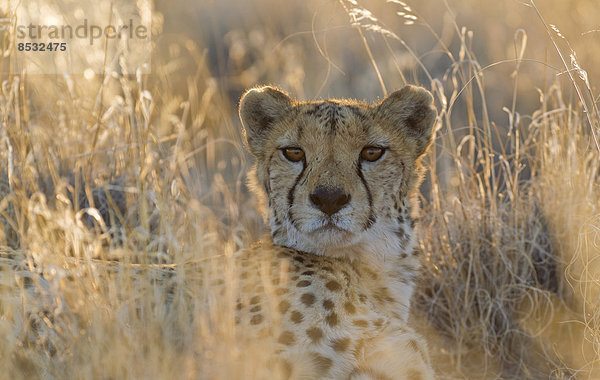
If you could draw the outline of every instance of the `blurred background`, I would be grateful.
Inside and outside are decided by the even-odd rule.
[[[458,56],[464,38],[472,50],[473,57],[485,71],[489,109],[498,123],[504,120],[501,109],[511,104],[513,82],[512,75],[526,38],[518,90],[519,112],[530,115],[539,104],[538,88],[545,89],[561,72],[565,76],[564,69],[544,25],[527,1],[432,0],[407,3],[396,1],[292,1],[285,4],[263,0],[239,2],[226,0],[189,3],[157,2],[156,7],[164,16],[165,23],[162,37],[169,41],[187,39],[193,40],[206,55],[207,64],[221,87],[235,103],[243,90],[258,84],[269,83],[278,85],[301,98],[351,97],[370,100],[382,95],[382,90],[360,35],[353,26],[347,11],[354,8],[359,24],[382,28],[362,31],[388,90],[402,86],[405,81],[430,86],[431,79],[445,81],[456,68],[447,50]],[[581,66],[587,70],[590,78],[598,77],[596,50],[588,47],[598,45],[599,29],[597,5],[594,0],[553,1],[545,0],[536,3],[547,24],[553,24],[570,43]],[[361,8],[369,12],[358,13]]]

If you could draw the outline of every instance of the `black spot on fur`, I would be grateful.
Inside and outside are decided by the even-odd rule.
[[[295,310],[291,312],[291,318],[290,316],[291,321],[297,324],[301,323],[303,320],[304,319],[303,314]]]
[[[323,301],[323,306],[326,310],[330,310],[334,307],[334,303],[331,300],[327,299]]]
[[[328,325],[334,327],[332,326],[336,326],[338,323],[338,317],[336,313],[335,312],[331,312],[330,314],[325,317],[325,320]]]
[[[289,331],[284,331],[279,337],[278,342],[285,345],[289,346],[294,344],[295,342],[295,338],[293,333]]]
[[[250,324],[255,325],[260,324],[264,319],[263,315],[259,314],[254,314],[256,315],[253,315],[250,321]]]
[[[304,293],[300,298],[301,302],[305,305],[308,306],[312,306],[314,303],[316,298],[314,294],[310,293]]]
[[[325,376],[331,367],[333,363],[332,359],[329,358],[324,356],[317,353],[312,353],[312,361],[314,364],[320,376],[321,377]]]
[[[354,305],[352,303],[348,302],[347,301],[344,305],[344,308],[348,314],[354,314],[356,313],[356,309]]]
[[[404,239],[406,236],[406,234],[403,228],[401,226],[396,232],[396,234],[400,240],[404,240]]]
[[[313,343],[317,343],[323,336],[323,333],[321,329],[317,327],[313,327],[306,330],[307,335],[311,340]]]
[[[326,285],[327,289],[331,290],[332,291],[339,291],[342,287],[338,282],[334,280],[330,280]]]
[[[350,344],[350,339],[346,337],[345,338],[341,338],[333,340],[331,346],[336,352],[343,352],[347,350]]]
[[[253,307],[250,310],[250,312],[260,312],[261,310],[261,305],[257,305]]]
[[[365,230],[370,228],[375,224],[376,220],[376,219],[375,215],[371,214],[367,220],[363,228]]]
[[[285,314],[290,307],[291,306],[289,302],[285,300],[283,300],[279,303],[278,307],[278,311],[282,314]]]

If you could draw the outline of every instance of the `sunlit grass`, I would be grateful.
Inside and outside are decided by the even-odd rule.
[[[202,5],[217,21],[177,35],[168,34],[178,21],[167,18],[175,12],[186,12],[189,3],[164,6],[164,32],[155,38],[152,76],[109,76],[101,87],[101,78],[77,76],[43,77],[14,72],[3,74],[0,101],[0,251],[0,378],[267,378],[262,347],[244,339],[244,329],[234,329],[232,300],[219,293],[221,282],[232,293],[236,288],[234,254],[260,237],[264,226],[244,183],[248,162],[241,141],[235,106],[242,89],[258,82],[279,84],[300,97],[322,96],[373,97],[402,84],[419,82],[433,91],[439,111],[435,143],[429,157],[431,171],[422,189],[423,210],[418,230],[424,266],[414,302],[413,325],[427,336],[435,365],[442,378],[596,378],[600,349],[600,268],[598,264],[600,229],[600,153],[594,142],[599,123],[593,71],[585,72],[587,60],[553,59],[575,55],[577,41],[595,35],[575,36],[569,46],[560,36],[551,58],[527,53],[547,43],[546,28],[553,34],[561,27],[541,23],[532,7],[521,6],[517,12],[539,24],[539,35],[512,30],[509,36],[488,34],[499,21],[490,14],[475,16],[464,9],[477,4],[434,1],[425,4],[340,1],[321,3],[293,17],[267,1],[243,5],[268,14],[270,21],[235,25],[213,4]],[[3,49],[10,49],[10,32],[2,30]],[[488,59],[497,50],[511,52],[492,62]],[[444,9],[441,26],[427,20],[434,18]],[[217,38],[219,28],[229,28],[223,41]]]

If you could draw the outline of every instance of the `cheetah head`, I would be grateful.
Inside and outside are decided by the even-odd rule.
[[[420,161],[431,143],[433,126],[436,116],[432,95],[423,88],[407,86],[391,94],[378,103],[371,104],[350,100],[331,100],[312,102],[302,102],[294,100],[281,90],[269,86],[250,90],[241,98],[239,110],[249,150],[256,158],[256,164],[250,176],[250,183],[265,205],[267,220],[275,243],[313,254],[355,258],[366,252],[375,252],[407,255],[412,249],[411,194],[421,181],[422,173]]]

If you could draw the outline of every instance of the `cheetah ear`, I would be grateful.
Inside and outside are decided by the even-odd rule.
[[[429,91],[421,87],[409,85],[390,94],[381,101],[377,106],[377,115],[395,127],[400,129],[408,139],[409,142],[414,144],[417,156],[420,156],[426,152],[431,142],[432,136],[432,129],[437,113],[436,109],[433,103],[433,96]]]
[[[273,125],[290,111],[292,107],[292,99],[284,92],[274,87],[266,86],[248,90],[242,97],[240,101],[239,113],[241,121],[243,125],[247,142],[251,152],[256,156],[260,153],[266,133]]]

